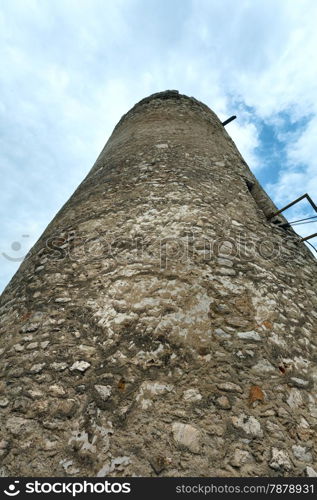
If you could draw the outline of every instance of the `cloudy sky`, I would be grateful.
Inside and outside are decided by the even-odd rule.
[[[252,170],[279,207],[307,192],[317,201],[317,29],[317,0],[19,0],[0,0],[0,170],[1,176],[0,231],[0,290],[6,285],[28,249],[32,246],[55,214],[88,172],[119,118],[140,99],[154,92],[170,89],[177,89],[206,103],[223,119],[233,114],[239,115],[227,128]],[[300,206],[286,214],[289,220],[315,215],[303,201]],[[297,226],[297,231],[306,236],[317,231],[317,223]]]

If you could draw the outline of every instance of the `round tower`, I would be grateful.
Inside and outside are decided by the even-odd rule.
[[[43,233],[1,296],[0,449],[3,476],[297,476],[317,474],[314,444],[317,421],[316,390],[317,329],[316,260],[293,230],[280,227],[271,216],[277,209],[252,174],[218,117],[205,104],[174,91],[165,91],[142,100],[121,119],[88,175]]]

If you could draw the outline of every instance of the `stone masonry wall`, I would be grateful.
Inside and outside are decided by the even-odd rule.
[[[317,474],[316,439],[317,327],[316,260],[292,230],[281,229],[266,219],[276,208],[261,188],[216,115],[200,102],[171,90],[145,98],[122,118],[89,174],[45,231],[5,290],[0,300],[0,469],[2,475],[43,476],[296,476]]]

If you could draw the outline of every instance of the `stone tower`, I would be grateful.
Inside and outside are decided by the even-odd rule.
[[[270,216],[276,209],[247,166],[219,119],[207,106],[174,90],[144,98],[121,119],[92,169],[27,256],[1,297],[0,451],[3,475],[42,476],[296,476],[316,474],[316,433],[317,334],[316,260],[292,230],[280,227]]]

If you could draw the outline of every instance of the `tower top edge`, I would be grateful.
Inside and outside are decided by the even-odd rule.
[[[137,103],[135,104],[134,108],[140,105],[146,104],[155,99],[167,100],[170,99],[178,100],[185,99],[193,102],[200,105],[205,109],[211,111],[209,107],[200,101],[193,97],[190,97],[184,94],[180,94],[178,90],[166,90],[160,92],[154,93],[144,98]]]
[[[193,97],[190,97],[184,94],[180,94],[178,90],[167,90],[155,93],[154,93],[142,99],[133,106],[127,113],[122,116],[115,129],[124,121],[142,106],[150,103],[156,100],[167,101],[165,100],[170,100],[182,102],[186,101],[198,107],[203,111],[215,115],[215,114],[207,105]]]

